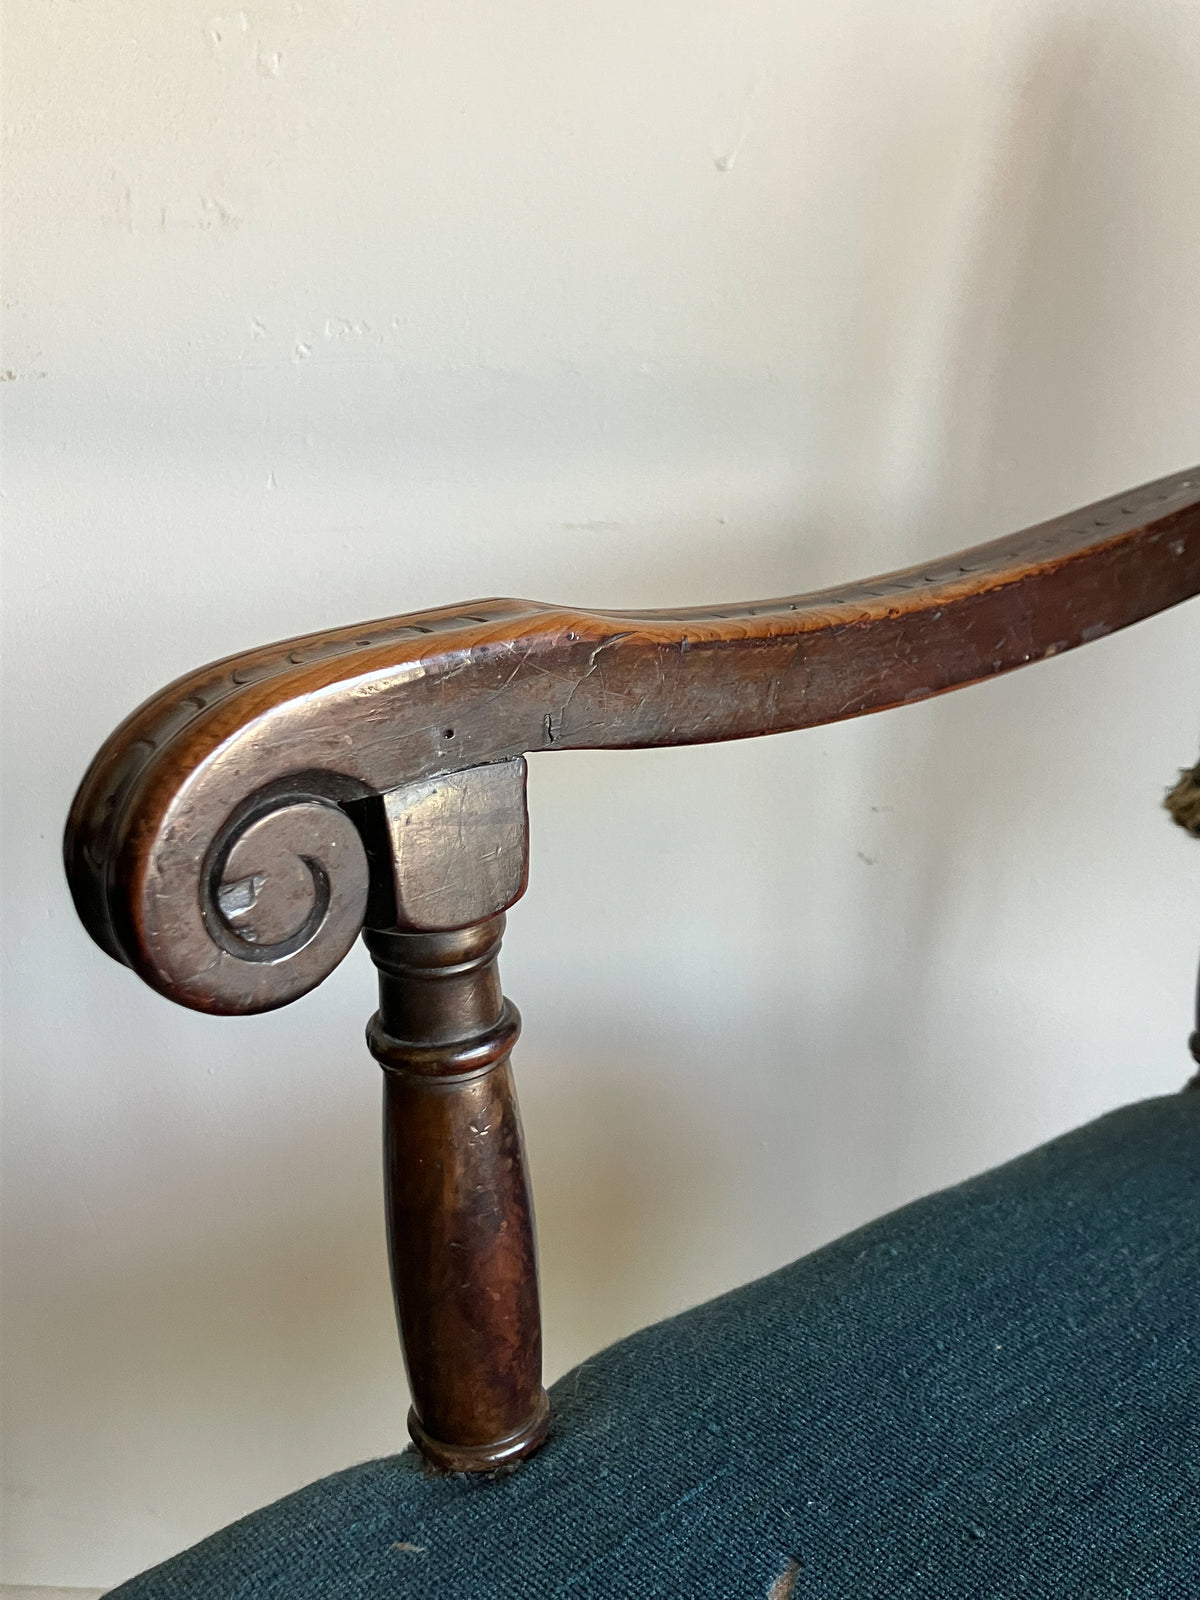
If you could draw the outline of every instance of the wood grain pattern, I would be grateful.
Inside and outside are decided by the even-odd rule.
[[[1053,655],[1133,622],[1200,592],[1200,475],[1199,471],[1176,475],[961,554],[865,582],[775,601],[683,611],[603,613],[511,600],[487,601],[315,634],[226,659],[176,681],[133,714],[100,751],[75,800],[65,842],[68,873],[79,913],[97,942],[162,992],[183,1004],[219,1013],[264,1010],[295,998],[322,980],[347,950],[364,915],[363,861],[353,819],[355,802],[430,775],[550,749],[653,746],[730,739],[806,727],[920,699]],[[247,937],[244,896],[272,892],[267,878],[284,871],[289,880],[260,937]],[[261,844],[270,860],[259,870],[251,857]]]
[[[427,1459],[445,1470],[486,1471],[522,1458],[537,1448],[546,1434],[550,1408],[541,1381],[541,1331],[532,1203],[526,1172],[523,1137],[509,1058],[520,1027],[517,1011],[502,995],[496,964],[504,925],[502,914],[460,931],[425,933],[371,931],[366,940],[380,973],[380,1009],[368,1028],[368,1045],[384,1070],[384,1146],[385,1202],[394,1298],[413,1400],[409,1431]]]

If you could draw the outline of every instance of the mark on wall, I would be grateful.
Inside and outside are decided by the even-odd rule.
[[[284,55],[281,49],[271,48],[258,36],[251,38],[250,17],[243,8],[235,12],[217,14],[210,18],[205,29],[207,39],[213,54],[220,54],[228,46],[243,38],[247,48],[251,50],[254,69],[261,78],[280,79]]]
[[[102,213],[102,222],[105,227],[117,229],[128,233],[133,231],[133,192],[131,183],[115,168],[109,168],[105,174],[107,192]]]
[[[714,166],[719,173],[726,173],[732,170],[751,129],[753,109],[761,91],[763,80],[761,73],[756,71],[746,82],[737,111],[726,127],[717,131],[712,140],[711,150]]]
[[[161,205],[158,214],[158,233],[198,231],[222,237],[244,226],[246,215],[227,200],[219,195],[200,193],[195,198]]]
[[[249,19],[244,9],[236,12],[216,15],[209,20],[207,27],[207,35],[213,48],[218,50],[234,35],[247,33],[249,28]]]

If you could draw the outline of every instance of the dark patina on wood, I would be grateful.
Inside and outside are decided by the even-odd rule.
[[[624,748],[725,740],[807,727],[926,698],[1092,641],[1200,592],[1200,470],[1176,475],[946,559],[801,597],[688,611],[607,613],[496,599],[328,631],[233,656],[177,680],[138,709],[101,748],[74,801],[65,841],[67,873],[79,914],[97,943],[174,1001],[215,1014],[264,1011],[304,995],[338,964],[362,928],[380,973],[380,1009],[368,1033],[384,1072],[388,1224],[395,1297],[414,1398],[411,1432],[431,1461],[454,1470],[488,1470],[533,1450],[546,1431],[532,1212],[509,1056],[519,1023],[495,976],[503,913],[525,888],[527,857],[523,754],[565,748]]]
[[[314,634],[232,657],[178,680],[135,712],[102,747],[75,800],[67,833],[67,871],[80,915],[96,941],[170,998],[203,1010],[244,1013],[283,1004],[314,987],[345,954],[364,915],[365,885],[357,832],[341,825],[344,804],[434,775],[542,750],[682,744],[736,738],[810,726],[920,699],[1079,645],[1188,597],[1200,589],[1200,470],[1178,475],[965,553],[869,581],[795,598],[685,612],[598,613],[502,599]],[[222,885],[271,878],[288,854],[296,857],[294,896],[271,927],[287,926],[287,937],[247,940],[221,906]],[[241,838],[250,831],[270,870],[257,869]]]
[[[380,973],[380,1008],[368,1028],[368,1047],[384,1069],[384,1159],[389,1251],[397,1314],[413,1398],[409,1429],[425,1455],[439,1467],[457,1471],[491,1470],[529,1454],[545,1436],[550,1408],[541,1381],[541,1340],[532,1205],[509,1057],[520,1027],[517,1011],[502,995],[496,965],[505,918],[501,915],[463,930],[437,933],[367,932],[366,941]]]

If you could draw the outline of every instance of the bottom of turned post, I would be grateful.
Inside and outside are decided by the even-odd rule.
[[[535,1453],[545,1440],[550,1420],[550,1406],[547,1392],[541,1389],[533,1416],[521,1429],[505,1438],[482,1445],[451,1444],[434,1438],[424,1429],[414,1409],[409,1409],[408,1426],[412,1439],[428,1462],[438,1470],[451,1473],[479,1473],[498,1469],[518,1462]]]

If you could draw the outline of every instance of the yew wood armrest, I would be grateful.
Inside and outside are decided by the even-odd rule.
[[[516,600],[486,600],[308,635],[226,658],[177,680],[137,709],[102,746],[74,801],[65,841],[67,872],[79,915],[97,943],[167,997],[204,1012],[249,1013],[280,1006],[311,990],[337,965],[363,928],[381,975],[381,1003],[369,1041],[385,1070],[390,1231],[397,1302],[414,1391],[413,1433],[430,1458],[452,1468],[490,1467],[529,1451],[545,1432],[532,1230],[508,1056],[520,1024],[495,975],[503,912],[522,894],[527,870],[524,754],[562,749],[660,746],[741,738],[808,727],[918,700],[1057,654],[1176,604],[1200,591],[1200,468],[926,565],[798,597],[681,611],[598,612]]]

